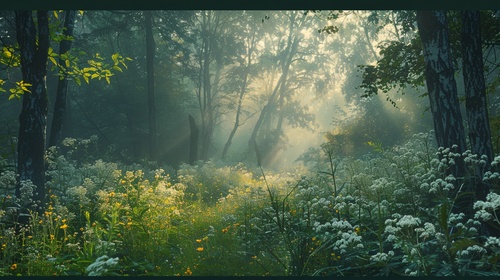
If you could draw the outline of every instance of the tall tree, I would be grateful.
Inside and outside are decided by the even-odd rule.
[[[155,70],[154,66],[155,48],[155,44],[152,29],[153,22],[152,15],[151,11],[144,11],[143,13],[145,22],[146,38],[146,58],[147,80],[148,111],[149,131],[149,154],[151,159],[155,159],[157,152],[157,135],[156,112],[155,89]]]
[[[491,139],[491,135],[486,97],[486,89],[484,75],[484,68],[482,50],[482,44],[480,22],[480,11],[462,11],[462,29],[461,36],[462,50],[463,76],[465,88],[465,101],[467,121],[469,130],[468,135],[472,153],[481,156],[486,156],[485,165],[477,165],[477,175],[476,193],[477,199],[484,200],[489,192],[489,186],[481,180],[484,174],[489,168],[490,162],[494,159],[494,154]]]
[[[314,18],[301,11],[282,11],[267,17],[268,23],[264,17],[264,26],[267,30],[267,36],[258,44],[265,49],[258,59],[263,69],[261,76],[265,84],[264,93],[261,98],[264,102],[258,105],[263,106],[251,133],[248,146],[251,151],[257,143],[263,156],[261,164],[268,165],[274,161],[279,150],[285,148],[286,140],[285,125],[310,129],[314,116],[308,112],[307,106],[303,106],[293,95],[297,91],[313,84],[319,76],[315,75],[321,67],[316,63],[320,63],[317,47],[311,50],[312,43],[321,38],[317,33],[313,32]],[[305,36],[309,31],[312,36]],[[275,77],[279,77],[276,82]]]
[[[249,82],[250,69],[253,63],[252,56],[255,50],[256,40],[256,25],[252,23],[251,27],[250,34],[249,38],[243,38],[247,41],[246,48],[246,60],[242,64],[242,74],[238,76],[240,77],[242,82],[240,86],[237,102],[238,103],[236,111],[235,120],[233,127],[223,149],[222,156],[223,160],[225,158],[230,146],[231,146],[233,137],[234,137],[238,128],[241,124],[240,118],[242,113],[242,104],[245,93],[246,93]]]
[[[45,201],[45,163],[44,156],[48,106],[46,82],[47,66],[49,43],[49,24],[47,11],[36,11],[36,19],[33,11],[16,11],[16,35],[20,50],[22,78],[24,82],[31,84],[30,92],[23,95],[23,101],[22,110],[19,117],[20,124],[18,142],[18,169],[19,181],[31,180],[36,187],[33,198],[39,212],[43,209]],[[15,192],[18,197],[21,194],[19,185]]]
[[[465,133],[458,99],[449,39],[446,15],[446,11],[417,11],[417,22],[421,39],[424,54],[425,68],[425,75],[430,103],[431,112],[433,116],[436,139],[439,147],[448,148],[457,147],[452,151],[461,154],[466,150]],[[453,194],[456,199],[454,203],[453,211],[457,213],[464,213],[468,216],[472,216],[474,199],[473,194],[474,188],[469,184],[464,184],[461,188],[457,183]],[[463,159],[460,155],[450,170],[454,177],[458,179],[465,176],[465,167]]]
[[[48,147],[58,145],[61,139],[67,106],[68,84],[67,71],[60,71],[60,79],[58,83],[55,102],[54,105],[54,112],[50,130],[50,136],[48,142]],[[67,54],[71,47],[76,14],[76,10],[65,11],[65,17],[63,29],[63,37],[60,43],[59,50],[59,66],[65,65],[63,55]]]
[[[280,77],[261,112],[253,129],[249,142],[249,145],[252,149],[256,143],[257,135],[263,123],[267,119],[270,123],[270,114],[277,109],[279,105],[284,97],[285,92],[287,91],[286,87],[287,79],[290,67],[297,52],[299,43],[301,38],[296,30],[297,13],[293,12],[290,15],[289,27],[288,28],[289,32],[285,42],[281,42],[280,44],[286,47],[282,50],[277,50],[280,52],[278,56],[281,72]],[[305,14],[303,17],[300,21],[304,20]]]

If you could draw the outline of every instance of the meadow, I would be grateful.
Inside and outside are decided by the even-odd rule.
[[[405,275],[428,276],[491,276],[500,274],[500,238],[482,235],[481,226],[487,223],[500,228],[499,172],[489,172],[481,179],[491,184],[493,190],[485,201],[476,201],[473,218],[452,211],[454,199],[450,197],[457,179],[445,172],[457,157],[464,156],[469,169],[485,163],[482,159],[467,152],[461,156],[449,150],[434,147],[432,133],[419,133],[405,144],[385,150],[373,144],[373,152],[360,159],[336,158],[333,150],[318,150],[316,160],[311,160],[304,166],[281,172],[273,171],[251,163],[239,163],[231,165],[217,161],[201,162],[195,165],[182,164],[176,169],[146,161],[130,165],[117,162],[106,161],[92,152],[97,139],[66,139],[63,143],[67,151],[59,152],[52,148],[47,151],[49,195],[45,213],[29,213],[29,224],[19,224],[20,207],[29,203],[34,189],[30,182],[23,182],[20,197],[15,197],[16,175],[5,159],[0,165],[0,275],[35,276],[220,276],[288,276],[297,275],[374,276]],[[466,183],[479,178],[458,178]],[[500,162],[498,156],[492,164],[495,168]]]

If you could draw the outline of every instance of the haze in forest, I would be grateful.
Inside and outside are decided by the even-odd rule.
[[[424,84],[392,89],[364,98],[362,65],[374,65],[382,56],[378,48],[396,41],[409,44],[417,29],[400,26],[393,11],[306,12],[302,11],[151,11],[153,55],[151,65],[147,61],[146,24],[140,11],[96,11],[78,14],[75,21],[73,51],[83,53],[78,63],[91,60],[109,64],[114,53],[130,59],[120,71],[113,70],[108,83],[105,79],[90,82],[70,80],[67,105],[67,115],[63,127],[62,137],[87,139],[95,134],[99,139],[99,151],[129,163],[147,159],[174,166],[195,160],[224,159],[229,162],[256,162],[255,148],[251,143],[256,142],[267,168],[284,168],[303,163],[307,157],[319,152],[321,145],[328,142],[337,146],[340,156],[360,157],[374,150],[374,145],[386,148],[402,143],[414,134],[431,130],[432,126]],[[8,153],[9,143],[17,133],[21,101],[4,99],[0,104],[4,153]],[[48,136],[51,128],[58,77],[56,71],[48,72],[47,83],[49,97]],[[5,42],[16,40],[12,16],[5,12],[1,17],[2,37]],[[193,131],[188,116],[192,116],[198,132],[196,158],[189,158],[193,148],[189,141]],[[148,96],[148,75],[154,75],[154,97]],[[151,137],[151,117],[155,119],[156,137]]]

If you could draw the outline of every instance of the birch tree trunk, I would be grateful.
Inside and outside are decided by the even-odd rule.
[[[461,155],[466,149],[465,133],[459,103],[450,48],[448,29],[446,15],[445,11],[419,11],[417,13],[417,23],[424,53],[425,69],[425,75],[431,111],[433,118],[435,134],[438,146],[445,148],[450,148],[453,152]],[[454,212],[462,212],[466,214],[470,214],[472,210],[472,201],[470,195],[465,195],[470,191],[468,184],[464,184],[464,188],[459,190],[460,184],[455,183],[455,192],[451,195],[453,199],[460,197],[455,202]],[[455,160],[455,164],[451,166],[449,172],[457,179],[463,178],[465,174],[464,160],[460,157]]]

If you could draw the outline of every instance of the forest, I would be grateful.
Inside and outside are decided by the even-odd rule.
[[[500,276],[500,57],[500,11],[490,10],[130,10],[0,10],[0,276]]]

